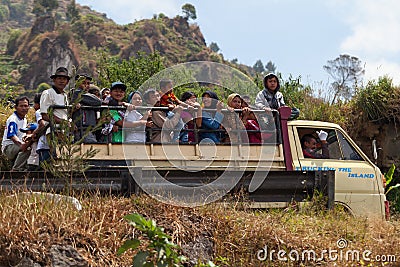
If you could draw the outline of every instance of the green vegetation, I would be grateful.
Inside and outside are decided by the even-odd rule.
[[[78,8],[77,9],[75,0],[72,0],[70,4],[67,7],[67,12],[66,14],[67,20],[72,21],[80,18],[80,14]]]
[[[10,15],[10,12],[8,6],[4,5],[0,5],[0,23],[2,23],[8,20]]]
[[[74,127],[73,122],[63,121],[56,126],[55,122],[51,121],[50,123],[52,130],[48,137],[49,146],[52,154],[57,155],[54,159],[53,156],[48,162],[44,162],[42,166],[43,169],[51,173],[60,180],[64,181],[65,185],[64,192],[68,195],[72,195],[72,185],[74,180],[74,176],[80,174],[84,175],[84,173],[89,167],[87,160],[95,156],[98,151],[91,146],[87,151],[81,151],[80,145],[83,141],[83,138],[87,136],[91,130],[96,130],[98,127],[91,128],[86,130],[81,139],[75,142],[74,137]],[[51,111],[48,117],[53,118]],[[71,105],[75,105],[79,102],[77,101]]]
[[[34,0],[34,4],[32,12],[33,13],[37,16],[42,16],[47,14],[58,8],[58,1],[56,0]]]
[[[194,6],[191,4],[187,3],[182,6],[182,12],[184,13],[184,17],[187,19],[191,19],[193,20],[197,19],[196,10]]]
[[[113,81],[120,81],[126,84],[128,88],[127,94],[131,91],[137,90],[145,81],[155,74],[164,69],[163,58],[157,53],[147,55],[143,53],[138,53],[136,57],[133,57],[128,60],[122,60],[118,57],[108,57],[106,53],[103,53],[98,68],[100,85],[104,87],[109,87]]]
[[[396,167],[393,163],[391,167],[389,170],[385,175],[386,182],[386,186],[385,193],[387,197],[391,204],[391,211],[395,214],[396,214],[400,213],[400,188],[399,190],[400,185],[400,181],[399,177],[395,177],[395,171]]]
[[[257,257],[257,253],[266,247],[270,250],[300,251],[312,249],[320,254],[325,249],[338,249],[337,241],[342,238],[348,241],[347,249],[364,251],[369,250],[373,252],[372,258],[376,255],[399,255],[399,221],[394,219],[389,222],[374,218],[354,218],[339,211],[304,211],[294,209],[282,210],[251,210],[237,203],[227,202],[196,208],[182,208],[163,204],[146,196],[133,196],[129,198],[120,198],[95,194],[77,196],[83,208],[80,212],[67,203],[50,201],[40,198],[21,198],[15,193],[0,193],[0,213],[3,217],[0,221],[0,265],[16,265],[24,257],[31,258],[43,266],[50,266],[50,260],[47,253],[52,244],[73,245],[92,266],[131,266],[137,251],[129,250],[120,255],[116,254],[126,239],[137,239],[142,244],[136,249],[145,251],[150,241],[145,232],[136,230],[132,233],[133,228],[121,219],[129,214],[138,213],[156,222],[157,227],[165,228],[163,233],[171,237],[170,241],[182,248],[180,254],[195,262],[211,260],[220,267],[239,266],[323,266],[335,263],[341,266],[378,266],[378,262],[347,261],[333,262],[326,257],[322,262],[311,261],[283,262],[276,259],[260,261]],[[194,255],[203,255],[204,258],[198,258]],[[153,233],[158,232],[155,228]]]
[[[143,236],[148,239],[145,249],[137,251],[133,259],[133,266],[142,266],[146,267],[159,266],[167,266],[176,267],[181,266],[182,263],[186,261],[185,257],[179,255],[177,251],[178,246],[170,242],[171,237],[164,233],[164,229],[157,226],[154,220],[147,220],[139,214],[135,213],[124,216],[124,219],[128,221],[130,225],[141,231]],[[118,250],[119,255],[125,252],[129,249],[135,250],[142,244],[139,238],[133,238],[125,241],[123,245]]]
[[[369,81],[365,87],[360,89],[353,100],[356,108],[364,113],[368,120],[375,121],[389,121],[398,122],[400,118],[400,114],[398,108],[400,96],[400,91],[398,87],[393,86],[392,79],[386,76],[385,77],[381,77],[376,81]]]
[[[217,43],[215,42],[211,42],[209,46],[209,47],[212,51],[216,53],[219,52],[220,49]]]

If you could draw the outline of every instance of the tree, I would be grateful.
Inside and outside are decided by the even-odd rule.
[[[276,68],[275,64],[271,61],[269,61],[265,66],[266,71],[269,73],[275,73],[276,69]]]
[[[75,0],[72,0],[70,4],[67,7],[67,11],[66,16],[69,21],[71,21],[75,19],[79,19],[80,16],[79,11],[76,6],[76,4]]]
[[[213,52],[217,53],[220,49],[218,45],[216,44],[218,43],[212,42],[211,42],[209,46],[209,47]]]
[[[261,60],[260,59],[256,61],[256,62],[253,66],[254,71],[258,73],[263,73],[265,71],[264,66]]]
[[[329,60],[323,67],[327,73],[335,80],[332,84],[333,95],[332,104],[334,104],[337,99],[341,97],[348,98],[352,96],[356,85],[357,81],[361,80],[363,75],[365,74],[365,70],[363,65],[361,61],[357,57],[348,55],[346,54],[342,54],[334,60]]]
[[[132,57],[127,60],[117,56],[111,57],[105,53],[102,54],[97,69],[99,74],[100,86],[107,87],[114,81],[120,81],[127,85],[128,89],[138,88],[152,76],[165,68],[163,64],[163,58],[157,52],[150,54],[146,54],[143,52],[138,52],[135,57]]]
[[[32,13],[33,13],[37,16],[41,16],[49,13],[58,8],[58,1],[56,0],[34,0]]]
[[[184,14],[184,18],[188,19],[192,19],[193,20],[197,19],[196,11],[194,6],[191,4],[187,3],[182,6],[182,11]]]

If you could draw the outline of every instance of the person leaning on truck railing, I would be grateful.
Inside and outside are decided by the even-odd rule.
[[[136,143],[145,143],[146,139],[146,135],[145,130],[146,127],[151,127],[153,122],[147,120],[151,113],[150,109],[145,111],[144,115],[136,110],[132,110],[126,112],[123,126],[125,142]],[[134,91],[129,94],[128,98],[128,102],[136,107],[137,106],[142,106],[142,94],[138,91]]]
[[[97,119],[96,110],[92,109],[80,109],[81,105],[86,106],[99,106],[103,103],[97,96],[89,92],[90,86],[92,82],[92,78],[87,74],[78,74],[75,78],[77,88],[74,91],[71,100],[71,102],[75,104],[74,109],[72,116],[73,121],[77,128],[74,134],[75,143],[81,140],[84,135],[83,143],[97,143],[96,137],[94,133],[90,132],[85,135],[85,133],[88,127],[95,127],[97,124]]]
[[[110,121],[105,126],[102,130],[102,134],[107,137],[107,141],[110,141],[114,143],[122,143],[123,141],[122,129],[124,121],[125,115],[125,110],[110,110]],[[129,103],[122,101],[124,100],[127,87],[124,83],[118,81],[113,83],[112,84],[110,94],[105,101],[109,106],[124,106],[130,111],[135,109],[135,106]]]
[[[100,99],[101,99],[100,88],[94,84],[90,84],[90,86],[88,92],[94,95]]]
[[[221,129],[221,124],[225,115],[221,112],[224,107],[223,101],[220,101],[216,93],[209,90],[206,90],[202,95],[203,108],[202,113],[202,121],[201,128],[202,132],[200,132],[199,141],[206,140],[204,141],[210,142],[210,141],[217,144],[221,142],[221,132],[217,131]],[[207,129],[209,131],[203,131]]]
[[[150,88],[146,90],[143,95],[143,99],[146,105],[151,107],[156,105],[157,102],[160,101],[160,94],[157,90],[153,88]]]
[[[197,101],[197,96],[194,92],[190,91],[186,91],[181,95],[180,100],[190,105],[188,109],[181,112],[181,117],[185,125],[183,130],[181,131],[180,138],[180,142],[185,143],[192,143],[196,142],[195,134],[194,129],[201,127],[202,115],[201,105]]]
[[[100,97],[102,101],[106,101],[105,100],[110,94],[110,89],[105,87],[106,88],[102,88],[100,91]]]
[[[51,107],[55,105],[64,106],[68,106],[68,100],[67,95],[64,91],[69,82],[71,77],[69,75],[67,68],[63,67],[59,67],[50,77],[53,83],[52,87],[48,89],[43,91],[40,100],[40,111],[42,118],[43,122],[39,126],[38,131],[44,128],[47,128],[46,133],[46,138],[50,138],[49,134],[53,131],[54,134],[58,136],[59,140],[63,140],[61,129],[59,128],[59,124],[63,122],[68,122],[68,114],[67,109],[52,109],[52,117],[49,116],[50,111]],[[55,147],[51,147],[42,151],[38,149],[39,157],[44,161],[49,160],[52,155],[55,155]],[[47,145],[51,144],[47,141]],[[50,125],[50,127],[46,126]]]
[[[229,112],[224,113],[224,119],[222,123],[226,131],[223,141],[223,143],[231,143],[236,144],[244,138],[239,139],[239,135],[242,133],[245,128],[242,122],[243,113],[236,113],[234,109],[242,109],[242,103],[243,101],[240,95],[236,93],[232,93],[227,98],[227,108]]]
[[[177,142],[173,138],[174,133],[174,129],[177,129],[177,126],[181,120],[181,113],[184,109],[181,105],[177,105],[173,112],[173,116],[168,118],[165,110],[152,110],[152,121],[153,123],[150,132],[149,130],[150,143],[166,143]]]
[[[303,150],[303,154],[305,158],[327,159],[329,158],[329,154],[328,143],[326,140],[328,135],[328,133],[322,130],[318,131],[320,132],[317,131],[318,136],[321,142],[321,144],[322,154],[317,153],[317,141],[315,137],[313,135],[309,134],[304,135],[301,139],[302,148]]]
[[[175,95],[173,91],[173,84],[172,80],[167,79],[163,79],[161,80],[160,81],[160,93],[161,97],[159,103],[156,104],[156,106],[164,107],[168,107],[170,111],[167,111],[167,118],[171,118],[175,116],[172,110],[176,108],[179,105],[185,108],[191,106],[190,102],[189,104],[188,104],[179,100]],[[179,137],[180,131],[184,126],[183,120],[181,118],[176,125],[176,128],[173,135],[172,141],[180,142],[179,141]]]
[[[247,102],[243,100],[241,106],[242,110],[242,114],[241,119],[247,131],[248,139],[249,143],[256,144],[261,144],[264,137],[265,140],[271,137],[273,135],[269,133],[265,133],[261,134],[260,129],[261,131],[261,128],[257,119],[254,113],[249,106],[248,102]]]

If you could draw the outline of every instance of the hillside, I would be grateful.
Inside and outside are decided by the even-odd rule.
[[[2,50],[4,50],[1,60],[3,66],[0,70],[0,74],[3,78],[8,77],[11,84],[20,84],[28,91],[34,90],[41,82],[49,82],[48,76],[59,66],[65,66],[72,70],[76,69],[90,73],[96,77],[96,70],[99,57],[104,53],[108,56],[116,56],[121,59],[128,59],[136,55],[140,51],[147,53],[158,52],[164,58],[166,67],[178,63],[192,61],[204,61],[225,62],[222,55],[214,52],[206,45],[205,40],[198,25],[194,23],[189,23],[187,18],[180,16],[169,18],[161,14],[150,19],[146,19],[125,25],[119,25],[107,18],[105,14],[101,14],[93,11],[88,7],[76,6],[79,11],[79,17],[75,17],[70,21],[66,21],[66,14],[67,6],[72,2],[64,0],[59,2],[59,7],[53,15],[34,17],[28,7],[30,5],[12,4],[13,5],[20,5],[21,9],[25,7],[22,20],[10,15],[9,20],[2,23],[0,27],[8,30],[8,35],[3,34]],[[242,66],[244,71],[248,71],[250,67]],[[8,38],[5,45],[4,37]]]
[[[0,28],[1,32],[0,39],[0,50],[3,51],[7,48],[6,47],[10,31],[18,29],[26,29],[30,28],[33,24],[35,20],[35,16],[32,12],[34,0],[10,0],[8,1],[2,1],[0,5]],[[66,21],[66,11],[68,6],[73,1],[67,0],[61,0],[57,2],[59,6],[54,12],[54,16],[58,18],[59,20]],[[102,18],[108,21],[113,21],[107,18],[106,14],[97,12],[91,9],[90,7],[77,5],[77,7],[79,10],[80,14],[85,15],[91,14]]]

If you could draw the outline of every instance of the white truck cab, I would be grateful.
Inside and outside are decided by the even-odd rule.
[[[378,215],[383,217],[386,213],[388,208],[384,191],[383,178],[380,170],[363,152],[339,125],[333,123],[314,121],[293,120],[288,122],[288,134],[289,138],[294,170],[300,171],[307,170],[335,170],[335,202],[343,206],[354,215]],[[304,157],[302,149],[301,138],[306,134],[312,134],[318,140],[316,132],[322,130],[328,133],[328,140],[329,159],[309,158]]]

